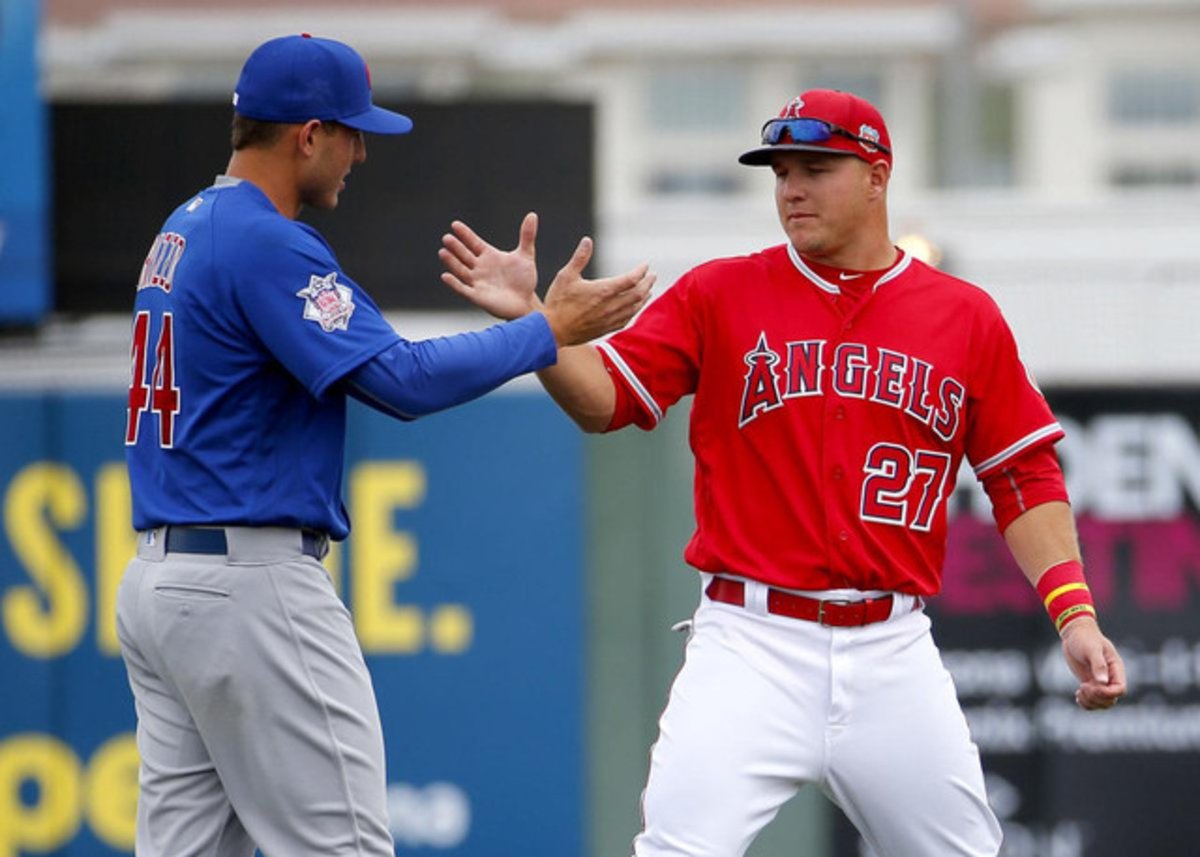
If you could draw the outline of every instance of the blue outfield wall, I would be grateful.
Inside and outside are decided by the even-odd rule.
[[[351,610],[376,684],[387,744],[392,825],[399,854],[458,855],[581,854],[583,849],[584,772],[583,442],[579,433],[544,395],[502,394],[406,425],[352,405],[348,436],[346,492],[355,531],[327,562]],[[133,703],[115,641],[114,592],[134,545],[121,440],[126,409],[121,396],[0,394],[0,487],[4,528],[0,546],[0,857],[51,853],[84,857],[132,853],[136,800],[136,756]]]

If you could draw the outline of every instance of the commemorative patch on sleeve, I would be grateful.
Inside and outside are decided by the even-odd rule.
[[[317,322],[325,332],[347,329],[349,320],[355,308],[352,298],[352,290],[336,281],[337,272],[332,272],[324,277],[312,275],[307,287],[297,292],[296,296],[305,299],[303,318]]]

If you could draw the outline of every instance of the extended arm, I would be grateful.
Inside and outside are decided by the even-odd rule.
[[[1065,563],[1080,563],[1080,552],[1072,513],[1069,504],[1062,500],[1048,500],[1026,508],[1010,520],[1000,521],[1006,543],[1014,558],[1035,589],[1046,572]],[[1063,625],[1060,631],[1064,656],[1069,667],[1080,682],[1076,695],[1077,704],[1086,709],[1111,708],[1126,690],[1124,663],[1115,647],[1102,633],[1093,614],[1075,616]],[[1014,492],[1020,500],[1023,489],[1057,479],[1061,487],[1061,474],[1056,461],[1047,449],[1027,454],[1002,473],[984,482],[997,508],[1011,506]],[[1056,492],[1065,498],[1065,486]]]
[[[378,410],[401,419],[410,419],[460,404],[478,397],[517,376],[549,365],[555,361],[556,346],[546,319],[536,313],[507,324],[497,324],[484,330],[415,342],[401,340],[349,373],[341,382],[348,394]]]
[[[560,350],[557,364],[538,370],[539,380],[554,400],[584,431],[596,433],[604,431],[611,423],[615,408],[616,392],[614,384],[597,349],[589,344]]]

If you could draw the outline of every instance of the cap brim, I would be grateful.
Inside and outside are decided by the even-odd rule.
[[[840,149],[813,144],[793,143],[774,144],[750,150],[739,156],[738,160],[740,164],[755,166],[771,166],[773,155],[782,152],[808,151],[836,155],[846,155],[857,157],[856,153]]]
[[[404,134],[410,132],[413,127],[413,121],[407,116],[372,105],[368,110],[350,117],[344,117],[337,119],[339,123],[363,132],[379,134]]]

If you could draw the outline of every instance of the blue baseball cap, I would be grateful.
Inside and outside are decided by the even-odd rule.
[[[303,123],[313,119],[336,122],[361,131],[380,134],[403,134],[413,129],[412,119],[372,104],[370,73],[365,60],[351,47],[338,41],[302,34],[276,38],[261,44],[245,61],[233,98],[234,112],[251,119],[283,123]]]

